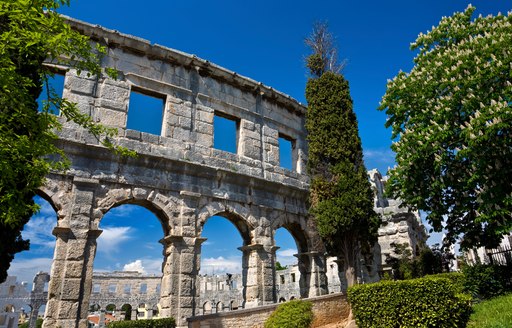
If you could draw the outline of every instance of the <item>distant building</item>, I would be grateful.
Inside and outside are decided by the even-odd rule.
[[[468,264],[479,264],[477,263],[486,264],[512,265],[512,232],[503,237],[501,242],[497,249],[489,249],[481,247],[475,249],[471,249],[463,253],[465,259]]]
[[[18,282],[16,276],[8,276],[5,282],[0,285],[0,328],[14,328],[18,327],[18,323],[21,323],[27,320],[26,309],[30,308],[30,314],[28,318],[29,322],[29,327],[34,328],[40,307],[46,304],[47,300],[47,284],[49,280],[49,274],[40,271],[34,278],[33,288],[31,292],[27,291],[27,282]]]
[[[376,261],[381,267],[375,267],[380,273],[385,272],[390,270],[386,263],[387,256],[392,255],[393,251],[391,245],[392,243],[401,244],[407,244],[413,256],[419,256],[421,249],[426,248],[426,242],[428,235],[426,230],[422,222],[418,211],[414,211],[406,207],[402,207],[402,202],[398,199],[392,199],[385,196],[384,191],[387,181],[387,177],[383,177],[377,169],[368,171],[369,178],[374,194],[374,210],[381,215],[383,223],[378,232],[378,244],[375,251]],[[380,262],[378,259],[380,252]]]

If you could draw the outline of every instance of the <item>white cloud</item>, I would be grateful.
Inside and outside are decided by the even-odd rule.
[[[8,271],[8,275],[12,276],[16,276],[18,281],[27,281],[30,285],[33,281],[34,277],[39,271],[50,272],[53,259],[51,258],[42,257],[42,258],[23,259],[21,260],[14,259],[11,263],[11,265]]]
[[[135,261],[124,265],[123,270],[124,271],[136,271],[140,273],[145,274],[146,273],[142,264],[142,262],[141,260],[137,260]]]
[[[55,244],[55,238],[52,234],[52,230],[56,225],[56,217],[43,216],[39,214],[32,217],[27,223],[24,228],[22,232],[22,238],[30,240],[31,246],[37,246],[42,247],[47,251],[54,248]]]
[[[241,257],[234,257],[227,259],[221,256],[216,258],[208,258],[202,259],[200,273],[203,274],[212,274],[233,273],[241,273],[242,269],[242,261]]]
[[[371,169],[375,168],[379,169],[384,176],[387,172],[387,168],[394,167],[395,163],[395,153],[391,149],[387,148],[377,148],[375,149],[367,149],[363,150],[364,159],[367,169]]]
[[[131,227],[103,227],[103,231],[98,239],[98,252],[107,253],[118,253],[120,250],[120,245],[127,240],[131,239],[131,233],[136,230]]]
[[[293,255],[298,253],[296,249],[285,249],[280,251],[276,252],[276,259],[280,264],[284,266],[287,265],[291,265],[296,264],[299,260]]]
[[[152,258],[149,258],[145,259],[141,259],[147,274],[151,274],[160,275],[162,274],[162,266],[163,258],[158,258],[150,259]]]

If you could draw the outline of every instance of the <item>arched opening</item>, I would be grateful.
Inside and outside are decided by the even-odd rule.
[[[279,247],[276,251],[275,273],[276,279],[277,299],[290,299],[291,295],[297,295],[300,291],[301,273],[299,267],[297,255],[298,254],[297,243],[295,239],[287,228],[281,227],[274,232],[274,240],[275,246]]]
[[[246,280],[245,274],[243,271],[243,255],[239,247],[251,244],[250,230],[246,222],[240,217],[231,213],[222,213],[209,217],[201,228],[201,236],[207,240],[201,245],[201,265],[199,278],[200,294],[211,293],[215,293],[215,297],[218,303],[208,305],[208,312],[203,305],[203,313],[211,313],[209,311],[222,311],[224,302],[227,305],[234,294],[242,299]]]
[[[123,318],[123,320],[131,320],[132,308],[133,307],[129,304],[123,304],[121,308],[121,315]]]
[[[226,273],[234,274],[241,273],[241,254],[238,248],[249,243],[250,239],[247,227],[243,223],[242,219],[234,216],[222,215],[216,215],[209,218],[202,228],[201,236],[207,240],[202,244],[201,253],[201,264],[200,273],[209,276],[220,275],[224,278]]]
[[[209,301],[207,301],[203,303],[203,314],[210,314],[212,309],[211,304],[211,302]]]
[[[134,308],[130,304],[135,298],[143,305],[161,296],[158,287],[161,282],[162,270],[162,246],[159,242],[169,231],[163,223],[164,219],[163,213],[150,204],[142,203],[140,204],[120,204],[106,212],[99,224],[99,228],[102,232],[97,239],[97,249],[94,261],[94,270],[90,302],[100,302],[107,294],[109,300],[119,305],[115,314],[115,320],[135,320],[134,310],[138,311],[140,316],[147,316],[146,311]]]
[[[111,303],[112,304],[108,304],[105,308],[106,313],[114,315],[116,310],[116,305]]]
[[[56,240],[52,233],[53,228],[57,225],[57,215],[51,204],[41,196],[34,196],[34,202],[41,207],[39,212],[32,216],[25,226],[22,232],[22,238],[30,240],[30,249],[16,254],[8,271],[8,276],[16,276],[18,282],[27,282],[26,286],[29,291],[32,290],[32,283],[35,276],[39,271],[50,272]]]

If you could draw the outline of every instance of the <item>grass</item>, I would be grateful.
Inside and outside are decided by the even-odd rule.
[[[512,327],[512,293],[498,297],[476,304],[473,308],[474,312],[471,317],[467,327],[470,328],[507,328]]]

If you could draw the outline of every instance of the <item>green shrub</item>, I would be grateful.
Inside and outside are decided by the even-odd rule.
[[[40,328],[42,327],[43,319],[39,318],[36,321],[36,328]],[[20,328],[28,328],[29,324],[29,322],[27,321],[23,323],[18,326]]]
[[[424,276],[427,278],[447,278],[453,283],[457,293],[468,293],[468,291],[466,287],[466,279],[465,275],[461,272],[451,272],[447,273],[441,273],[430,275]]]
[[[108,324],[108,328],[175,328],[176,324],[174,318],[163,318],[159,319],[140,320],[128,321],[118,321],[112,322]]]
[[[459,288],[450,279],[433,277],[422,278],[402,281],[386,281],[373,284],[352,286],[348,291],[348,296],[358,327],[363,328],[369,327],[388,328],[399,327],[403,328],[412,327],[465,327],[471,312],[471,296],[459,293]]]
[[[300,300],[292,300],[287,302],[286,302],[279,305],[266,321],[264,325],[265,328],[309,328],[313,320],[312,303]]]
[[[466,266],[463,268],[463,272],[466,278],[465,281],[465,288],[475,299],[488,299],[505,293],[512,290],[510,284],[512,276],[511,270],[507,266],[489,265],[478,264],[470,266]]]

